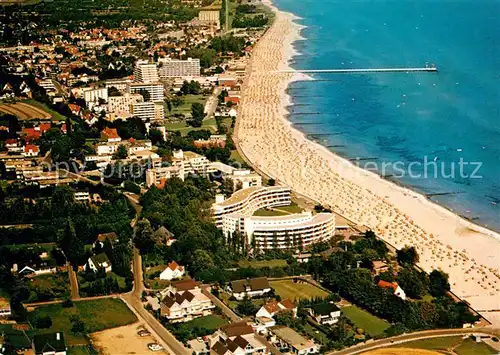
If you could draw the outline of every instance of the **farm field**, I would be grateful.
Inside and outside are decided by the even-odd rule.
[[[373,337],[382,334],[390,325],[388,322],[371,314],[356,306],[349,306],[341,308],[341,312],[355,324],[359,328],[361,328],[371,336]]]
[[[293,301],[302,298],[310,299],[317,298],[323,298],[328,297],[329,293],[313,285],[306,282],[300,282],[296,283],[291,279],[289,280],[282,280],[270,281],[271,286],[273,287],[276,293],[283,299],[287,298]]]
[[[40,108],[34,106],[23,102],[17,102],[14,104],[10,104],[4,103],[0,104],[0,112],[13,115],[17,117],[21,120],[42,119],[51,119],[52,115],[45,111]]]
[[[85,323],[85,333],[90,333],[133,323],[137,321],[137,318],[121,300],[112,298],[105,298],[101,299],[74,302],[73,307],[65,308],[60,304],[50,305],[39,307],[29,315],[30,320],[37,315],[48,315],[52,320],[52,326],[47,329],[38,330],[39,333],[46,333],[58,331],[64,331],[69,345],[87,345],[87,340],[84,334],[71,332],[72,323],[70,319],[73,316],[77,316]]]
[[[53,120],[62,121],[66,120],[66,117],[58,112],[50,108],[45,104],[32,99],[27,99],[29,100],[23,100],[23,102],[30,105],[38,108],[50,114],[51,115]]]

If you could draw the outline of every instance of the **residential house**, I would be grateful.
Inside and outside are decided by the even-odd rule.
[[[259,354],[266,355],[271,353],[264,338],[261,337],[255,333],[251,325],[244,321],[240,321],[223,326],[218,331],[208,338],[207,342],[211,354],[222,355],[244,355]]]
[[[389,267],[387,263],[383,261],[382,261],[377,260],[373,261],[373,272],[375,275],[375,276],[379,275],[384,272],[389,271],[390,268]]]
[[[311,354],[318,353],[320,347],[311,340],[306,338],[298,333],[292,329],[285,326],[276,326],[269,329],[270,333],[272,334],[271,338],[271,342],[276,346],[282,351],[285,352],[287,351],[292,354],[301,355]]]
[[[11,309],[10,305],[9,300],[3,297],[0,297],[0,318],[3,317],[7,317],[11,316]]]
[[[67,349],[64,334],[63,332],[55,332],[57,333],[38,334],[33,337],[32,345],[35,355],[66,355]]]
[[[161,225],[154,233],[154,239],[159,241],[159,242],[168,246],[170,246],[177,240],[174,238],[174,234],[169,231],[166,227],[162,226]]]
[[[97,245],[99,243],[102,248],[104,245],[105,240],[108,240],[113,244],[119,241],[118,235],[114,232],[111,232],[107,233],[102,233],[98,234],[97,238],[93,244],[92,245],[94,249]]]
[[[101,137],[108,142],[119,142],[121,141],[121,137],[118,135],[117,130],[118,129],[112,128],[105,128],[101,133]]]
[[[174,282],[165,291],[166,294],[162,300],[160,307],[160,314],[171,322],[185,322],[201,316],[209,315],[215,307],[209,298],[203,294],[199,283],[194,280],[185,280]]]
[[[86,265],[84,267],[85,271],[89,269],[96,273],[100,268],[104,269],[106,273],[112,271],[112,266],[111,262],[108,257],[105,253],[99,253],[101,254],[94,255],[89,258]]]
[[[402,299],[402,300],[406,300],[406,295],[404,290],[395,282],[389,282],[382,280],[381,279],[378,283],[378,286],[382,288],[388,288],[393,290],[393,294],[398,297]]]
[[[293,312],[293,316],[295,317],[297,313],[297,305],[288,299],[284,299],[286,300],[278,301],[274,300],[267,303],[262,306],[256,314],[257,318],[263,317],[268,318],[273,318],[276,314],[284,312]]]
[[[47,260],[36,261],[22,265],[23,266],[19,268],[17,264],[13,264],[13,271],[18,273],[19,275],[28,276],[36,276],[45,274],[56,273],[57,271],[57,265],[53,259],[49,259]]]
[[[176,279],[180,278],[185,275],[185,269],[184,267],[179,265],[174,261],[173,261],[168,264],[166,269],[159,276],[160,280],[169,280]]]
[[[271,292],[272,289],[266,277],[259,277],[256,278],[241,280],[232,281],[228,287],[228,291],[238,300],[242,300],[246,296],[250,298],[263,296]]]
[[[326,324],[331,325],[337,323],[341,313],[340,309],[332,302],[323,302],[316,304],[312,305],[309,309],[309,313],[314,320],[318,323],[323,325]]]

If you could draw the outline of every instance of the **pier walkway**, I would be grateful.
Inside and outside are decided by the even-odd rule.
[[[273,72],[280,73],[305,73],[303,74],[312,73],[366,73],[389,72],[407,72],[405,73],[414,72],[436,72],[439,70],[435,67],[423,67],[419,68],[376,68],[354,69],[305,69],[307,70],[294,69],[278,70]]]

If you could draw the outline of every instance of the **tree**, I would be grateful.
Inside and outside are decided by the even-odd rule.
[[[433,270],[429,276],[429,290],[432,296],[436,297],[440,297],[445,296],[446,292],[450,290],[450,285],[448,281],[448,275],[440,270]]]
[[[120,144],[117,149],[117,150],[113,155],[113,159],[126,159],[128,156],[128,151],[126,147],[122,144]]]
[[[62,235],[59,240],[58,245],[64,252],[68,261],[74,266],[77,266],[82,259],[85,253],[84,249],[84,245],[82,241],[77,237],[74,226],[72,220],[68,218]]]
[[[37,315],[32,319],[32,323],[35,328],[39,329],[43,329],[50,328],[52,325],[52,321],[49,315]]]
[[[192,104],[191,111],[192,118],[189,122],[191,126],[196,127],[201,127],[203,123],[203,120],[205,116],[203,104],[196,102]]]
[[[397,259],[399,264],[402,265],[412,265],[416,264],[419,260],[419,256],[414,246],[408,247],[410,246],[405,246],[405,247],[397,251]]]
[[[258,308],[251,300],[248,296],[245,296],[243,300],[239,302],[236,309],[238,313],[239,313],[246,316],[251,316],[255,315],[258,310]]]
[[[408,297],[415,298],[420,298],[426,293],[427,289],[427,275],[423,272],[419,272],[412,268],[404,268],[399,271],[397,278],[398,283],[405,292]]]
[[[85,329],[85,325],[84,323],[78,316],[74,315],[70,317],[70,320],[72,324],[71,331],[74,333],[84,333]]]
[[[137,224],[135,229],[134,236],[133,240],[135,245],[142,253],[146,253],[150,251],[156,243],[154,236],[154,231],[149,220],[147,219],[141,219]]]
[[[193,261],[192,268],[194,272],[197,272],[203,269],[210,268],[214,266],[214,264],[213,260],[211,256],[207,251],[200,249],[196,249],[193,255]]]

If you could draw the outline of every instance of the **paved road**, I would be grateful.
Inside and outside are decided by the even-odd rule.
[[[75,272],[69,263],[68,263],[67,267],[69,276],[70,284],[71,295],[71,299],[75,300],[80,298],[79,291],[79,287],[77,277]]]
[[[213,303],[220,308],[225,315],[229,318],[230,318],[232,322],[237,322],[242,320],[242,318],[240,317],[235,313],[227,306],[210,292],[208,289],[209,285],[204,285],[203,284],[202,289],[203,294],[210,298]]]
[[[471,328],[467,329],[452,329],[434,330],[417,332],[374,341],[366,344],[357,345],[344,350],[327,353],[327,355],[353,355],[377,349],[405,343],[408,342],[423,339],[451,336],[459,336],[476,334],[483,335],[492,335],[499,336],[500,332],[498,329],[490,328]]]
[[[217,87],[216,87],[213,92],[211,96],[208,98],[204,108],[205,117],[207,117],[204,119],[210,119],[214,114],[218,105],[218,96],[221,92],[221,88]]]
[[[188,349],[180,342],[150,313],[146,310],[145,310],[141,301],[141,296],[144,289],[143,283],[142,262],[141,257],[137,249],[134,249],[133,265],[134,283],[133,289],[130,293],[121,295],[121,298],[137,316],[157,338],[158,342],[163,345],[168,352],[172,354],[183,355],[190,355],[191,351]]]

